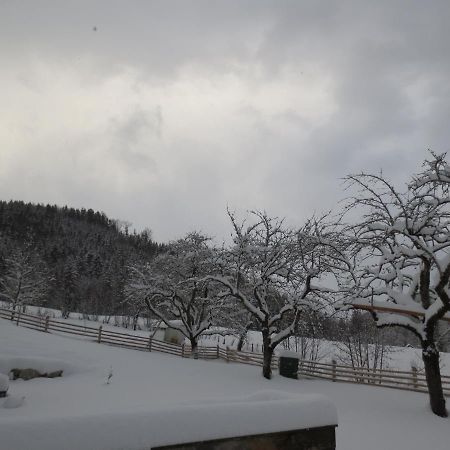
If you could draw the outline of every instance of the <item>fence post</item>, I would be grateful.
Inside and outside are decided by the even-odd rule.
[[[185,346],[184,342],[181,346],[181,357],[184,358],[185,350]]]
[[[336,377],[337,373],[336,375],[337,368],[336,366],[337,364],[335,359],[332,359],[332,381],[335,382],[336,382]]]
[[[99,326],[98,333],[97,342],[100,343],[101,343],[102,327],[103,326]]]
[[[152,339],[151,335],[149,337],[148,346],[150,353],[152,350]]]
[[[20,307],[17,315],[16,325],[19,326],[20,319],[21,315],[21,312]]]
[[[219,354],[220,356],[219,350],[219,346],[218,344],[216,349],[217,351],[217,356],[216,356],[218,360],[219,358]]]
[[[226,362],[228,363],[230,358],[229,357],[229,348],[227,345],[226,350]]]
[[[45,321],[44,328],[44,332],[48,332],[49,326],[49,318],[50,320],[49,316],[46,316]]]
[[[417,368],[414,366],[411,367],[412,375],[412,381],[414,389],[417,390],[418,388],[418,379]]]

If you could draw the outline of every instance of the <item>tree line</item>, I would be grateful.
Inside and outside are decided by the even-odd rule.
[[[125,297],[124,290],[127,278],[128,269],[134,262],[151,260],[160,252],[164,251],[165,245],[154,242],[149,231],[129,233],[127,225],[122,222],[109,219],[104,213],[95,212],[91,209],[77,209],[52,205],[37,205],[20,201],[0,201],[0,288],[2,299],[10,302],[13,307],[26,304],[60,309],[66,317],[71,310],[93,315],[122,312]]]

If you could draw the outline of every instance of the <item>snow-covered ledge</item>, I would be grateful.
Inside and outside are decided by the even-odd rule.
[[[91,415],[78,417],[29,419],[14,418],[2,420],[1,427],[2,442],[6,444],[9,450],[24,449],[31,442],[39,443],[39,448],[50,450],[79,450],[144,449],[190,443],[308,429],[337,425],[337,414],[335,406],[324,396],[313,394],[297,396],[277,391],[261,391],[250,396],[233,399],[219,399],[187,404],[181,404],[163,409],[146,410],[129,413],[112,413],[95,416]]]

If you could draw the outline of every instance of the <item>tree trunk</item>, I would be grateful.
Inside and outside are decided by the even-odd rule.
[[[427,343],[425,340],[422,344],[422,356],[424,364],[426,378],[429,394],[430,405],[433,413],[441,417],[447,417],[447,412],[445,403],[445,399],[443,394],[441,378],[439,362],[439,353],[434,343]]]
[[[264,345],[263,352],[263,376],[267,379],[271,379],[272,373],[271,364],[273,353],[273,349],[270,347],[265,347]]]
[[[133,316],[133,330],[136,331],[137,329],[138,322],[139,318],[139,314],[141,313],[138,313]]]
[[[263,376],[267,379],[271,379],[272,373],[271,365],[273,353],[273,349],[268,338],[269,337],[265,338],[263,335]]]
[[[248,332],[252,324],[252,323],[250,320],[246,325],[244,329],[240,335],[237,347],[237,351],[242,351],[243,346],[245,342]]]
[[[13,321],[15,317],[16,311],[14,306],[12,306],[11,309],[11,316],[10,320]]]
[[[247,335],[248,329],[246,326],[243,332],[240,334],[237,347],[237,351],[242,351],[243,346],[245,342]]]
[[[191,350],[191,357],[195,358],[193,359],[198,359],[198,343],[196,339],[194,338],[190,338]]]
[[[245,339],[246,335],[242,334],[241,334],[239,338],[237,347],[237,351],[242,351],[243,346],[245,342]]]

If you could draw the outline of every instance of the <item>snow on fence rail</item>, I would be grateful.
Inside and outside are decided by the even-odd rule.
[[[183,357],[192,357],[190,345],[180,345],[154,339],[140,335],[136,335],[107,330],[100,326],[98,328],[73,324],[46,317],[32,315],[8,309],[0,308],[0,318],[10,320],[18,325],[38,331],[63,333],[86,337],[100,343],[139,350],[161,352]],[[407,371],[380,369],[354,368],[350,366],[339,365],[334,362],[330,364],[315,361],[299,360],[298,376],[302,377],[326,379],[334,382],[338,381],[422,392],[427,392],[425,375],[415,370]],[[197,357],[203,359],[222,359],[228,362],[234,362],[258,366],[262,366],[264,356],[260,353],[244,352],[218,346],[216,347],[198,347]],[[442,375],[442,381],[444,394],[450,397],[450,376]],[[272,362],[272,369],[277,369],[279,364],[279,358],[274,356]]]

